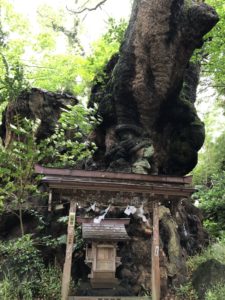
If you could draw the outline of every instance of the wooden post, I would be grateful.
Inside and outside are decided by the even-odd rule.
[[[159,213],[158,202],[154,201],[153,204],[153,229],[152,248],[151,256],[152,264],[152,300],[160,300],[160,276],[159,257]]]
[[[48,212],[51,212],[52,210],[52,189],[50,189],[49,192],[48,206]]]
[[[74,242],[75,229],[76,209],[76,203],[74,200],[70,202],[70,207],[68,224],[67,235],[67,241],[66,250],[65,261],[63,270],[62,285],[62,289],[61,293],[62,297],[62,300],[67,300],[69,295],[69,289],[71,276],[71,272],[72,258]]]

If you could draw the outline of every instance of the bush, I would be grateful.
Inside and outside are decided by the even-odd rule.
[[[0,244],[0,275],[2,280],[0,283],[0,299],[10,299],[14,300],[18,299],[31,300],[37,298],[48,300],[56,300],[60,299],[61,285],[61,270],[55,267],[45,267],[40,251],[35,246],[35,241],[31,235],[25,235],[21,238]]]
[[[34,245],[34,241],[31,235],[27,234],[20,238],[11,240],[4,243],[0,243],[0,261],[1,271],[5,274],[16,274],[19,279],[22,280],[27,277],[36,279],[37,274],[39,274],[41,269],[45,268],[44,267],[43,261],[41,257],[40,252]]]
[[[61,271],[54,267],[48,267],[50,268],[43,269],[39,275],[38,285],[33,281],[28,278],[21,281],[18,277],[11,274],[7,276],[5,275],[3,279],[0,283],[0,299],[9,300],[16,300],[20,299],[27,300],[31,300],[36,298],[40,299],[49,300],[61,300]]]
[[[199,206],[203,211],[205,218],[204,224],[209,233],[214,237],[219,237],[223,235],[225,231],[225,176],[225,172],[219,173],[221,174],[213,175],[209,187],[203,185],[195,195],[199,200]]]
[[[180,300],[195,300],[199,299],[196,292],[193,287],[190,279],[193,273],[198,267],[198,266],[207,261],[211,259],[215,259],[224,265],[225,259],[225,235],[215,243],[211,245],[206,249],[199,254],[189,258],[187,262],[188,271],[189,275],[189,281],[178,288],[175,289],[176,295],[175,299]],[[210,289],[206,293],[206,300],[223,300],[225,293],[225,285],[219,282],[216,286]]]
[[[213,259],[217,260],[218,261],[223,264],[224,264],[225,260],[225,236],[218,241],[218,242],[213,244],[206,249],[201,253],[190,258],[189,259],[187,262],[188,270],[189,268],[189,273],[191,273],[195,270],[196,270],[199,265],[208,260]]]
[[[218,284],[211,289],[207,291],[206,296],[206,300],[224,300],[225,294],[225,285],[220,283]]]
[[[41,271],[40,278],[40,285],[41,289],[39,291],[39,296],[43,298],[43,299],[50,300],[54,299],[55,300],[61,299],[61,280],[62,274],[60,269],[55,267],[51,267],[44,269]]]
[[[176,298],[174,299],[185,300],[197,300],[198,298],[196,293],[194,289],[193,288],[192,284],[189,282],[187,283],[182,285],[178,288],[176,288]]]
[[[26,281],[21,281],[15,276],[13,277],[9,276],[5,276],[3,280],[0,283],[0,299],[9,300],[19,300],[17,299],[29,300],[33,299],[32,283],[25,280]]]

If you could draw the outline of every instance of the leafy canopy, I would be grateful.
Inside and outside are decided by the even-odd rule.
[[[202,58],[203,56],[203,75],[208,76],[212,76],[213,82],[213,87],[216,88],[219,93],[224,95],[225,93],[225,50],[224,46],[225,42],[225,5],[223,0],[206,0],[207,3],[215,8],[219,16],[220,20],[216,26],[207,34],[206,38],[206,43],[204,44],[203,53]],[[223,104],[224,106],[224,101]]]

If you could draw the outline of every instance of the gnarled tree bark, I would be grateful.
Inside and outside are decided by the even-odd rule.
[[[134,0],[131,18],[118,56],[113,57],[106,68],[106,79],[104,84],[97,84],[93,89],[90,105],[94,102],[99,103],[99,111],[103,118],[103,122],[96,132],[96,140],[99,147],[99,151],[96,160],[99,164],[98,168],[129,171],[139,173],[184,175],[193,169],[197,162],[197,152],[204,142],[204,125],[198,117],[194,105],[199,72],[199,66],[189,62],[195,49],[201,47],[203,43],[203,36],[218,22],[218,17],[215,11],[205,3],[189,0],[160,0],[156,1]]]
[[[218,22],[218,17],[214,9],[201,1],[183,0],[134,0],[131,18],[119,54],[113,56],[105,68],[104,82],[99,81],[92,89],[90,104],[98,103],[103,122],[96,130],[93,137],[97,144],[98,150],[92,162],[85,167],[92,169],[94,168],[122,172],[129,172],[149,174],[184,175],[191,171],[197,163],[197,153],[203,144],[205,135],[204,126],[198,116],[194,105],[195,101],[200,69],[200,65],[190,61],[194,51],[202,46],[204,35]],[[206,235],[202,227],[200,211],[191,204],[183,200],[175,204],[160,207],[161,267],[161,282],[162,294],[166,294],[168,284],[176,285],[182,282],[186,278],[185,259],[186,255],[196,253],[204,244]],[[130,245],[133,267],[125,262],[124,268],[121,272],[123,280],[127,280],[133,293],[137,293],[131,282],[140,268],[139,262],[135,260],[135,256]],[[149,266],[143,262],[139,283],[149,288],[145,280],[149,274]],[[149,249],[146,241],[143,241],[142,254],[147,255]],[[141,237],[137,237],[139,245]]]

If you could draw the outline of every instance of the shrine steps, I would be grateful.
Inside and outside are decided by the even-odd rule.
[[[92,278],[91,280],[91,284],[92,288],[96,289],[100,288],[109,289],[115,288],[119,283],[118,279],[116,278],[109,278],[105,277],[107,278]]]

